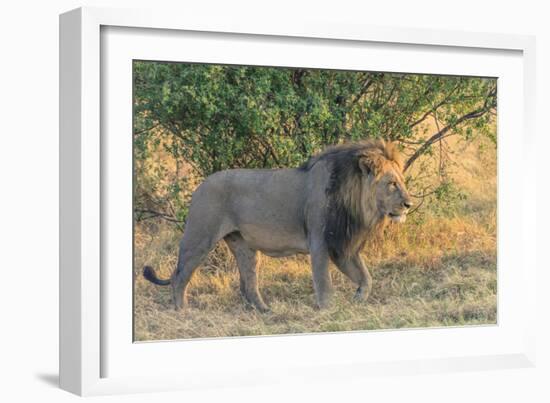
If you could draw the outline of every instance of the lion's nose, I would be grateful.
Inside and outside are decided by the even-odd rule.
[[[412,203],[408,200],[407,200],[403,202],[403,206],[408,209],[412,206]]]

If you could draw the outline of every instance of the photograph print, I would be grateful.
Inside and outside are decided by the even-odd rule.
[[[145,341],[458,326],[493,325],[497,323],[497,78],[283,67],[200,64],[137,60],[133,61],[133,330],[135,342]]]

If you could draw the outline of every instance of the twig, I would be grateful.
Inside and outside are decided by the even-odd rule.
[[[152,130],[160,126],[160,123],[157,123],[152,126],[138,131],[134,131],[134,136],[137,135],[141,134],[148,131]]]
[[[145,219],[156,218],[161,218],[167,221],[175,223],[184,223],[184,221],[183,220],[179,220],[173,216],[172,216],[168,214],[147,209],[135,209],[134,211],[135,213],[146,214],[150,214],[151,216],[145,218]]]
[[[423,204],[426,199],[424,198],[422,198],[420,203],[410,211],[406,214],[409,215],[415,213]]]

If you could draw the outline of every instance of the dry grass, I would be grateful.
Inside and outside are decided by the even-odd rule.
[[[354,302],[352,298],[355,286],[335,268],[331,268],[335,292],[332,306],[324,311],[315,310],[310,266],[308,256],[279,259],[263,257],[259,272],[261,293],[272,311],[263,315],[247,306],[240,296],[238,273],[235,262],[222,242],[196,273],[188,289],[190,307],[183,312],[173,310],[171,288],[156,286],[141,278],[141,269],[146,263],[154,266],[162,277],[168,277],[175,267],[181,233],[168,223],[150,221],[136,226],[135,241],[135,337],[136,341],[204,337],[217,337],[398,328],[485,324],[496,323],[496,151],[490,149],[481,154],[475,144],[463,150],[454,177],[468,196],[453,215],[443,216],[433,214],[413,215],[404,226],[390,226],[382,240],[374,241],[365,248],[363,254],[373,277],[373,290],[368,302]]]

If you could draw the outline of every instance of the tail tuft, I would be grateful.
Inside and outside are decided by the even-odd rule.
[[[153,283],[159,285],[168,285],[172,282],[168,279],[168,280],[159,279],[156,274],[155,270],[150,266],[145,266],[143,270],[143,274],[144,278]]]

